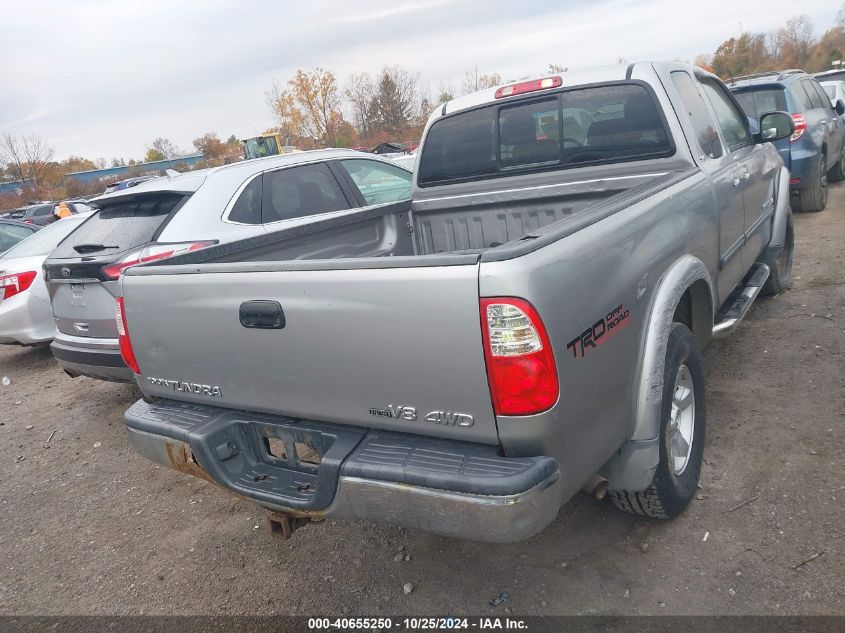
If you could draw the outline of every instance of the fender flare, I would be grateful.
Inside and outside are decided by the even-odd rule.
[[[601,470],[613,490],[642,491],[650,484],[659,460],[659,446],[660,424],[666,349],[675,311],[684,293],[698,281],[706,283],[709,292],[711,328],[714,300],[712,279],[703,261],[687,253],[668,268],[662,277],[654,294],[640,355],[640,369],[635,388],[636,401],[633,428],[629,439]]]
[[[773,220],[772,233],[768,248],[774,248],[781,249],[785,243],[787,221],[790,211],[790,198],[789,183],[790,173],[786,167],[782,166],[776,180],[775,202],[775,207]]]

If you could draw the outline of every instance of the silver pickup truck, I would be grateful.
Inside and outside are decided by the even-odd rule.
[[[775,111],[750,122],[718,77],[681,64],[637,63],[504,85],[457,99],[438,108],[427,124],[415,171],[411,202],[376,205],[351,215],[209,248],[124,272],[116,317],[123,356],[145,394],[124,416],[134,448],[153,461],[208,479],[273,511],[271,524],[285,536],[305,521],[329,518],[381,521],[469,539],[503,542],[528,538],[550,523],[565,502],[585,486],[605,492],[621,510],[667,519],[682,511],[697,490],[705,441],[705,380],[699,350],[734,329],[759,293],[779,294],[789,284],[793,249],[788,173],[769,141],[789,136],[795,127],[789,114]]]

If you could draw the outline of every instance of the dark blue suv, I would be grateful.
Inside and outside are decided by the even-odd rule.
[[[773,111],[785,111],[791,114],[795,122],[795,131],[792,136],[774,143],[790,173],[790,189],[798,197],[798,208],[803,211],[821,211],[827,204],[827,182],[845,180],[845,124],[840,117],[842,106],[834,110],[827,95],[815,79],[801,70],[787,70],[782,72],[762,73],[734,79],[729,86],[748,117],[758,121],[760,114]]]

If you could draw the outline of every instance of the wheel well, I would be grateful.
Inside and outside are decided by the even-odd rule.
[[[713,321],[712,301],[708,284],[700,278],[686,290],[680,299],[673,316],[673,322],[683,323],[690,329],[696,339],[699,349],[703,349],[709,341],[712,333]]]

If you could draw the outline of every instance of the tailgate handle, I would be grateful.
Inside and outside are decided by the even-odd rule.
[[[274,329],[281,329],[285,327],[285,317],[280,303],[276,301],[266,300],[254,300],[241,303],[239,311],[239,317],[241,325],[247,328]]]

